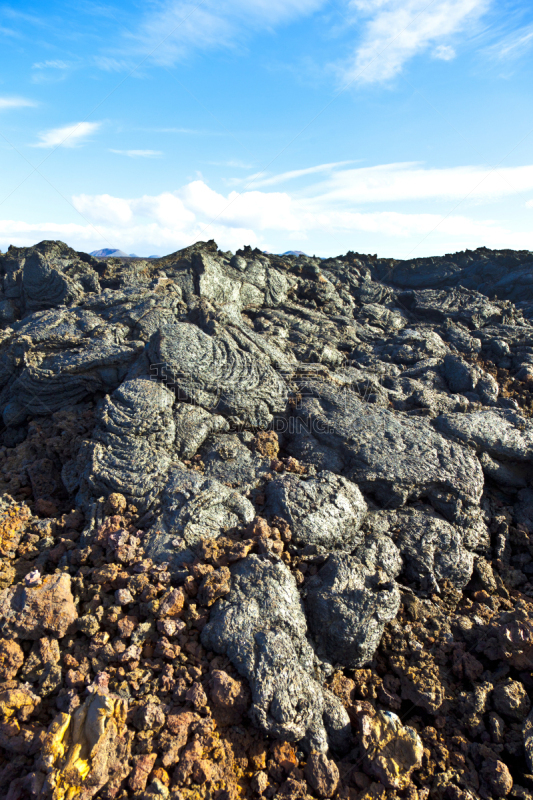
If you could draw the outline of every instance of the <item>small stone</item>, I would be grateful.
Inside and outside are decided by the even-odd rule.
[[[276,763],[288,772],[294,767],[298,765],[298,760],[296,756],[295,748],[289,742],[277,740],[271,747],[271,756]]]
[[[210,685],[210,698],[215,708],[217,723],[222,725],[237,724],[241,722],[251,702],[250,693],[244,679],[235,679],[223,670],[212,670]]]
[[[484,761],[480,774],[493,794],[497,797],[503,797],[507,796],[513,787],[513,780],[508,768],[501,760],[488,759]]]
[[[128,781],[128,785],[132,791],[143,791],[146,787],[150,773],[157,758],[157,753],[149,753],[151,754],[140,755],[133,758],[134,767]]]
[[[321,798],[331,798],[336,792],[339,782],[339,771],[335,763],[326,757],[323,753],[314,752],[309,755],[304,772],[307,781],[312,790],[316,792]]]
[[[40,585],[41,581],[41,573],[36,569],[27,574],[24,579],[26,586],[35,586]]]
[[[523,721],[531,709],[531,702],[526,692],[522,683],[513,680],[509,680],[504,683],[496,686],[492,694],[493,703],[496,711],[503,715],[519,721]]]
[[[71,580],[69,574],[59,573],[45,576],[40,585],[27,587],[21,584],[6,589],[0,593],[0,628],[3,633],[12,633],[23,639],[35,640],[50,634],[62,638],[69,630],[78,617],[78,613],[71,590]]]
[[[207,574],[203,579],[198,591],[198,601],[203,605],[207,607],[211,606],[218,598],[228,594],[231,588],[231,574],[229,568],[224,566]]]
[[[164,712],[161,706],[154,703],[148,702],[137,707],[133,716],[133,724],[140,730],[159,730],[164,726],[166,719]]]
[[[421,767],[424,750],[423,745],[417,732],[412,728],[402,725],[400,718],[394,713],[380,711],[373,716],[366,714],[361,714],[358,719],[359,723],[360,739],[365,755],[365,760],[368,771],[382,782],[387,788],[398,789],[403,789],[410,785],[412,772]]]
[[[18,670],[24,662],[24,654],[22,649],[15,640],[0,639],[0,681],[8,681],[15,677]]]
[[[173,588],[161,599],[158,615],[160,618],[167,617],[173,618],[179,616],[185,604],[185,593],[182,588]]]
[[[167,771],[164,768],[160,767],[153,770],[152,775],[153,779],[161,782],[164,786],[168,787],[170,783],[170,777]]]
[[[195,681],[187,692],[186,691],[185,699],[195,707],[200,709],[206,707],[208,702],[207,697],[203,688],[201,684]]]
[[[161,633],[168,637],[174,636],[177,631],[177,625],[175,620],[167,619],[162,620],[157,620],[157,630]],[[185,628],[186,627],[184,622],[183,624]]]
[[[115,590],[115,599],[118,605],[122,606],[125,605],[130,604],[134,602],[134,598],[129,589],[125,588]]]
[[[252,791],[256,794],[263,795],[269,785],[269,781],[267,773],[263,771],[259,771],[255,773],[252,779],[251,784]]]
[[[126,498],[120,493],[111,493],[106,502],[104,509],[104,513],[106,516],[110,516],[124,513],[127,506]]]
[[[277,433],[274,431],[259,431],[255,437],[252,443],[256,451],[266,458],[273,459],[277,458],[279,451],[279,442]]]

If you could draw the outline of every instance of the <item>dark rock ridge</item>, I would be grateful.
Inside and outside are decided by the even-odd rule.
[[[533,655],[533,254],[528,251],[467,251],[442,257],[399,261],[354,253],[323,259],[290,252],[279,256],[246,247],[233,255],[209,240],[160,259],[120,258],[121,252],[78,253],[58,241],[0,253],[0,437],[0,762],[0,793],[14,800],[79,796],[235,800],[239,797],[441,798],[531,797]]]

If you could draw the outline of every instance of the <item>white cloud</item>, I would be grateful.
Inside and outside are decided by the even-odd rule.
[[[17,97],[0,97],[0,110],[15,108],[28,107],[35,107],[37,104],[33,101],[29,100],[25,98]]]
[[[79,144],[91,134],[95,132],[101,127],[101,123],[80,122],[75,124],[49,130],[40,133],[39,137],[41,141],[32,145],[36,147],[48,148],[61,146],[66,147],[74,147]]]
[[[434,58],[445,61],[453,60],[457,56],[454,48],[448,45],[438,45],[434,50],[432,54]]]
[[[33,83],[41,84],[58,82],[66,79],[69,72],[76,67],[76,64],[58,59],[53,59],[35,63],[32,66],[33,73],[31,78]]]
[[[388,81],[397,75],[408,60],[432,46],[437,46],[440,40],[469,28],[488,8],[489,0],[434,0],[428,4],[428,0],[353,0],[348,4],[355,20],[367,17],[362,39],[350,61],[343,66],[342,72],[344,81],[367,83]],[[450,53],[452,48],[448,49],[440,52]]]
[[[157,196],[147,196],[130,201],[130,205],[136,214],[142,217],[147,217],[155,220],[157,224],[182,231],[195,222],[196,216],[192,210],[188,209],[181,199],[169,191]]]
[[[200,240],[215,239],[221,248],[234,250],[247,244],[276,253],[289,249],[300,249],[325,255],[352,249],[363,249],[366,241],[369,252],[388,250],[394,257],[407,257],[413,250],[418,255],[444,253],[468,247],[488,246],[531,249],[532,241],[526,210],[522,222],[513,219],[509,226],[479,210],[481,201],[504,199],[507,208],[511,191],[507,179],[512,179],[517,188],[533,190],[533,165],[502,170],[506,177],[497,184],[486,168],[425,169],[416,164],[391,164],[371,168],[338,170],[328,177],[294,193],[255,190],[222,194],[202,180],[192,180],[175,191],[129,198],[81,194],[73,197],[73,205],[84,218],[84,224],[43,223],[34,225],[12,220],[0,222],[0,244],[30,244],[42,238],[60,238],[81,249],[95,249],[105,246],[119,247],[127,252],[169,253]],[[475,212],[459,213],[452,208],[477,181],[485,180],[472,195],[476,199]],[[428,198],[446,201],[433,211],[428,210]],[[396,208],[401,199],[411,204],[405,213]],[[325,242],[328,250],[320,252],[320,245]],[[380,203],[381,207],[367,208],[372,203]],[[533,209],[533,200],[525,204]]]
[[[124,199],[113,197],[107,194],[93,196],[82,194],[72,198],[73,205],[84,217],[92,221],[123,225],[127,224],[132,220],[133,214],[129,202]]]
[[[232,249],[235,242],[272,249],[267,237],[277,236],[285,242],[295,240],[303,242],[322,236],[353,238],[357,231],[398,241],[406,254],[410,245],[429,235],[431,244],[439,237],[446,239],[445,252],[458,247],[458,239],[473,246],[531,247],[531,233],[509,230],[495,219],[478,218],[456,213],[430,213],[426,210],[407,213],[385,209],[370,211],[363,207],[370,202],[396,202],[400,199],[425,201],[429,197],[454,198],[468,180],[476,180],[487,171],[475,167],[444,170],[424,170],[412,165],[384,165],[364,170],[343,170],[324,181],[291,195],[286,192],[258,190],[220,194],[201,180],[191,181],[176,191],[127,199],[103,195],[92,196],[82,195],[73,198],[74,205],[88,221],[103,225],[108,240],[128,251],[141,249],[145,241],[150,252],[161,252],[164,242],[173,250],[204,238],[214,238],[223,249]],[[533,167],[523,167],[522,182],[533,188]],[[508,186],[503,181],[501,197],[506,195]],[[484,198],[495,199],[489,192]]]
[[[426,168],[415,162],[403,162],[362,168],[337,171],[325,180],[303,191],[302,195],[318,205],[336,203],[361,205],[367,203],[435,199],[462,199],[466,197],[477,201],[498,199],[519,192],[533,189],[533,165],[493,169],[489,167],[471,166],[444,168]]]
[[[128,150],[110,149],[110,152],[117,154],[123,155],[127,156],[131,158],[143,157],[148,158],[159,157],[163,155],[162,151],[152,150],[134,150],[136,149]]]

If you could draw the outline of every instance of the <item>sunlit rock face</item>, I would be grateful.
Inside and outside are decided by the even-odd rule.
[[[352,253],[326,260],[288,252],[281,257],[246,247],[233,255],[209,240],[159,259],[122,258],[115,252],[90,256],[53,241],[0,253],[0,679],[0,746],[14,761],[0,770],[0,795],[60,800],[98,796],[192,800],[192,796],[347,797],[360,791],[416,791],[421,796],[507,796],[515,776],[531,773],[530,667],[533,662],[533,309],[531,252],[475,250],[439,258],[399,261]]]

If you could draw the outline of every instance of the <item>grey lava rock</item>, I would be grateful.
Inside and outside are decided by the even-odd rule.
[[[146,378],[127,381],[100,405],[98,412],[98,422],[91,442],[87,442],[78,458],[78,466],[81,478],[78,501],[85,506],[91,499],[115,492],[123,494],[141,510],[149,508],[163,487],[171,462],[171,453],[175,436],[175,425],[172,414],[174,395],[162,384]]]
[[[268,484],[266,493],[267,499],[266,514],[278,515],[287,520],[291,527],[292,536],[296,543],[321,545],[327,549],[356,543],[360,526],[367,510],[367,505],[358,487],[350,481],[327,471],[322,471],[315,477],[302,480],[295,475],[288,474]]]
[[[349,389],[340,392],[328,383],[314,384],[310,382],[306,390],[310,396],[303,398],[298,415],[306,429],[320,442],[338,450],[344,455],[346,475],[363,490],[375,496],[378,502],[396,507],[423,496],[430,496],[439,490],[451,493],[463,502],[475,504],[479,503],[483,487],[483,474],[477,458],[466,448],[450,441],[438,433],[424,420],[397,415],[388,410],[370,407]]]
[[[485,452],[496,459],[504,461],[530,461],[533,457],[533,423],[518,413],[511,410],[498,410],[494,409],[475,412],[468,414],[443,414],[436,419],[434,424],[437,430],[447,436],[452,437],[473,447],[479,452]]]
[[[463,533],[460,527],[452,524],[441,517],[430,507],[419,509],[400,509],[396,511],[380,512],[380,516],[387,527],[387,532],[394,537],[394,541],[401,555],[403,563],[403,576],[409,583],[414,582],[424,591],[439,592],[442,581],[446,581],[461,590],[469,581],[473,573],[474,557],[464,544]]]
[[[177,323],[161,327],[151,342],[150,357],[152,366],[164,370],[165,380],[178,390],[180,397],[210,410],[216,410],[250,426],[265,428],[272,419],[272,411],[283,412],[286,404],[286,391],[284,381],[273,369],[266,357],[244,351],[239,347],[227,332],[223,331],[217,336],[210,336],[190,323]]]
[[[317,644],[319,655],[323,654],[333,664],[341,667],[354,668],[364,666],[370,662],[381,639],[385,624],[396,616],[400,602],[400,593],[396,582],[380,568],[373,569],[360,562],[358,558],[347,554],[335,554],[330,556],[315,578],[308,582],[306,605],[310,629]]]
[[[331,696],[324,702],[324,691],[314,677],[313,652],[306,636],[307,622],[295,579],[281,561],[273,563],[266,557],[251,555],[231,568],[232,586],[229,595],[215,603],[209,623],[203,629],[201,639],[205,647],[228,656],[241,675],[248,679],[252,692],[252,706],[250,714],[253,723],[271,736],[299,742],[309,750],[326,752],[328,748],[328,734],[340,745],[349,743],[349,720],[339,701]]]

